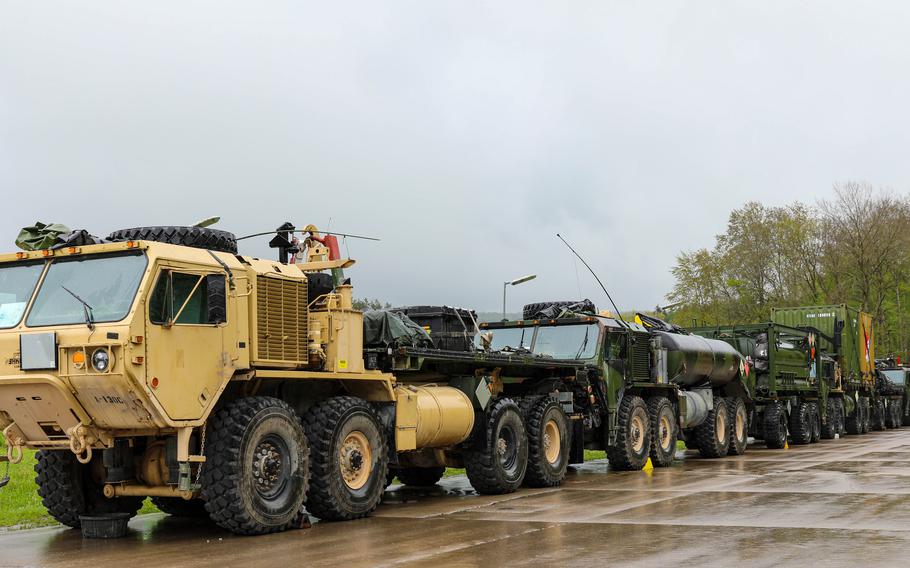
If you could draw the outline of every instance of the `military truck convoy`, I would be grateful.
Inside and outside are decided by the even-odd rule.
[[[817,348],[818,331],[806,328],[796,328],[769,322],[762,324],[694,329],[693,333],[729,342],[743,356],[753,373],[755,410],[751,420],[751,435],[764,441],[768,448],[784,448],[789,438],[796,444],[809,444],[844,433],[844,392],[837,380],[835,360]]]
[[[299,230],[285,223],[272,240],[278,262],[238,254],[233,234],[201,227],[147,227],[114,232],[102,243],[0,254],[0,422],[11,462],[18,462],[24,449],[37,449],[37,489],[52,517],[75,528],[88,516],[109,513],[135,514],[146,496],[172,515],[204,515],[236,534],[267,534],[299,525],[305,510],[326,521],[363,518],[376,508],[391,477],[416,485],[436,483],[446,467],[462,467],[479,493],[503,494],[522,486],[558,486],[569,464],[584,461],[584,448],[606,449],[612,469],[670,466],[679,439],[708,459],[746,452],[750,430],[777,445],[784,427],[768,428],[769,416],[796,415],[800,423],[837,430],[840,399],[847,412],[864,406],[865,377],[848,389],[837,380],[837,358],[827,359],[812,346],[823,334],[774,324],[763,332],[695,334],[640,313],[632,323],[587,304],[548,302],[528,306],[522,320],[479,324],[467,310],[452,313],[464,328],[464,341],[452,334],[438,344],[402,310],[368,317],[366,339],[363,313],[353,308],[353,288],[343,272],[355,262],[340,256],[337,239],[311,225]]]

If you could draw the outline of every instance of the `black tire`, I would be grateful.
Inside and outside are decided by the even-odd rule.
[[[618,428],[616,440],[616,445],[607,447],[607,453],[610,469],[628,471],[641,470],[646,464],[650,454],[651,436],[651,429],[648,409],[644,401],[641,397],[633,395],[625,395],[620,405],[618,415]]]
[[[541,313],[541,312],[550,308],[555,308],[559,309],[568,307],[578,305],[578,310],[592,313],[596,312],[596,307],[589,299],[583,300],[561,301],[551,301],[532,303],[528,304],[523,307],[523,319],[536,319]]]
[[[528,464],[523,483],[527,487],[551,487],[560,485],[566,476],[571,445],[571,430],[568,418],[558,401],[549,396],[545,396],[538,399],[524,414],[524,419],[528,442]]]
[[[236,237],[233,233],[215,229],[199,227],[175,226],[150,226],[117,230],[108,235],[107,239],[111,241],[136,241],[141,240],[166,243],[229,253],[234,254],[238,252]]]
[[[77,461],[74,454],[66,450],[41,450],[36,453],[37,464],[33,467],[36,474],[37,491],[49,514],[61,524],[74,528],[80,528],[80,515],[89,515],[113,513],[128,513],[130,517],[135,516],[142,504],[143,497],[124,497],[108,499],[102,494],[103,484],[92,477],[92,465],[101,465],[96,463],[82,464]],[[95,470],[103,471],[102,467]]]
[[[718,458],[727,456],[730,445],[730,434],[728,410],[726,401],[723,397],[715,396],[712,410],[708,412],[706,419],[694,429],[694,437],[701,456],[707,458]]]
[[[785,447],[788,435],[788,422],[784,408],[780,401],[774,401],[766,405],[764,413],[763,428],[763,435],[766,447],[773,449],[781,449]]]
[[[744,401],[739,397],[732,397],[727,399],[730,435],[729,433],[730,442],[728,455],[741,455],[746,452],[748,445],[749,419],[749,414]]]
[[[884,402],[880,399],[874,401],[872,406],[871,421],[871,428],[876,431],[881,431],[885,430],[885,409]]]
[[[152,503],[161,511],[171,516],[192,518],[205,517],[209,516],[205,508],[205,502],[200,499],[184,500],[186,499],[171,497],[151,497]]]
[[[864,426],[863,425],[864,420],[863,411],[861,403],[857,401],[854,406],[853,413],[846,417],[845,422],[845,430],[848,435],[859,435],[863,433]]]
[[[272,397],[255,396],[235,400],[218,410],[210,421],[207,430],[206,461],[202,468],[201,481],[206,510],[216,524],[236,534],[251,535],[278,532],[293,526],[305,499],[309,475],[308,444],[298,416],[286,402]]]
[[[863,411],[863,423],[862,421],[863,434],[871,432],[872,420],[871,411],[872,409],[871,400],[867,397],[861,398]]]
[[[408,467],[396,469],[394,473],[401,483],[407,486],[422,487],[427,487],[435,485],[443,478],[446,467],[438,466],[440,467]]]
[[[466,451],[464,455],[466,474],[472,486],[478,493],[494,495],[514,492],[523,483],[528,463],[528,441],[520,409],[514,401],[508,398],[502,398],[493,403],[483,416],[485,424],[474,426],[482,428],[473,448]]]
[[[648,411],[651,430],[651,439],[650,456],[653,467],[669,467],[674,460],[678,436],[676,413],[673,406],[666,397],[653,397],[648,400]]]
[[[791,414],[789,428],[790,434],[793,444],[798,445],[803,445],[811,443],[812,436],[811,415],[811,409],[809,403],[799,403],[795,410]]]
[[[840,436],[844,436],[846,433],[846,421],[844,400],[841,398],[837,398],[835,401],[836,414],[837,422],[837,431]]]
[[[825,409],[825,420],[821,427],[821,431],[820,435],[822,439],[834,439],[838,432],[838,410],[835,400],[829,397],[826,402]]]
[[[312,407],[304,416],[304,423],[311,449],[311,481],[307,499],[307,510],[323,520],[340,521],[366,517],[378,506],[386,485],[388,466],[388,454],[387,437],[376,412],[369,403],[357,397],[337,396],[326,400]],[[344,460],[340,457],[345,447]]]
[[[817,403],[813,402],[809,403],[808,402],[810,414],[810,443],[817,443],[821,437],[820,412]]]

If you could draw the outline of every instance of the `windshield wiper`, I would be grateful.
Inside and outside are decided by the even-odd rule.
[[[590,329],[586,329],[584,338],[582,343],[574,358],[576,360],[580,360],[582,353],[584,353],[587,347],[589,339],[589,333]]]
[[[85,322],[89,330],[94,330],[94,323],[92,307],[84,300],[75,293],[69,289],[65,286],[61,284],[61,287],[83,305],[84,316]]]

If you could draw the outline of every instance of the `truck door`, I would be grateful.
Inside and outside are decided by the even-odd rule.
[[[225,274],[164,265],[160,267],[147,303],[147,384],[169,417],[175,420],[188,420],[199,419],[213,402],[223,382],[229,379],[232,369],[230,358],[224,350],[224,330],[227,322]]]

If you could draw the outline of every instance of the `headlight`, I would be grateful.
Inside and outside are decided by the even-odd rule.
[[[111,358],[107,348],[99,348],[93,352],[91,360],[93,368],[98,372],[106,372],[109,370],[111,363]]]

